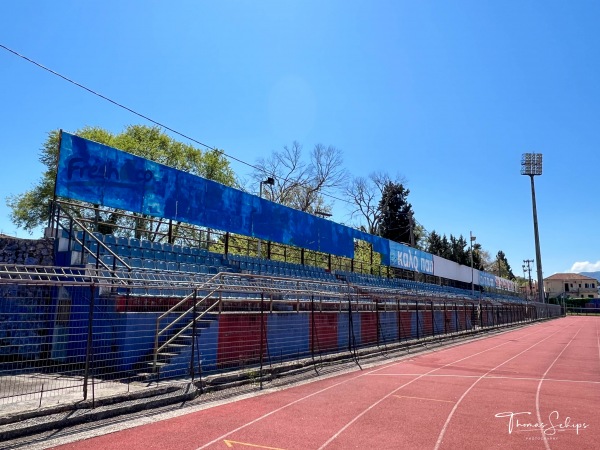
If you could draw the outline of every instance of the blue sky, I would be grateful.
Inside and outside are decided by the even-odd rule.
[[[529,178],[520,175],[520,157],[525,151],[544,154],[544,174],[536,179],[542,258],[545,276],[564,271],[600,270],[600,240],[598,236],[598,163],[600,86],[600,3],[593,1],[419,1],[191,1],[155,2],[5,1],[0,3],[0,43],[185,134],[250,163],[298,139],[308,151],[317,142],[342,148],[346,168],[355,176],[366,176],[378,170],[406,177],[416,218],[428,231],[468,236],[470,230],[491,254],[503,249],[516,275],[521,273],[522,260],[535,258]],[[100,126],[115,132],[144,121],[0,49],[1,199],[30,188],[40,176],[39,150],[48,132],[59,127],[71,132],[86,125]],[[0,204],[0,233],[28,237],[10,222],[4,200]],[[349,223],[348,209],[338,202],[333,220]],[[249,168],[238,163],[231,164],[240,176],[248,175]]]

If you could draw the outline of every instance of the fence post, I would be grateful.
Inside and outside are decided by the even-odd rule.
[[[260,331],[260,364],[259,383],[260,383],[259,387],[262,391],[263,385],[263,363],[264,341],[263,343],[264,335],[264,293],[261,292],[260,311],[261,324]]]
[[[90,286],[90,298],[88,316],[87,342],[86,347],[86,352],[84,372],[83,391],[83,399],[87,401],[88,393],[88,384],[89,376],[90,364],[92,353],[92,347],[93,343],[92,339],[93,327],[93,319],[94,301],[95,287],[93,283]]]
[[[431,303],[431,308],[432,326],[432,337],[436,336],[435,335],[435,317],[434,304],[432,300]]]
[[[197,322],[196,324],[197,312],[197,289],[194,289],[193,304],[193,311],[192,334],[192,344],[190,364],[191,378],[193,384],[195,380],[195,372],[194,363],[196,348]]]
[[[396,301],[397,311],[397,319],[398,325],[397,323],[398,333],[398,342],[401,342],[402,330],[401,320],[401,316],[399,300],[397,297]]]
[[[420,332],[419,309],[418,300],[415,301],[416,309],[416,328],[417,340],[420,339]]]

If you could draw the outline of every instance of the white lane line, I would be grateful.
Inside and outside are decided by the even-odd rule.
[[[368,407],[355,417],[325,442],[319,449],[320,450],[326,447],[342,433],[360,418],[379,404],[403,388],[435,371],[478,355],[494,349],[512,342],[513,341],[506,341],[502,343],[474,354],[449,363],[437,368],[435,368],[424,374],[421,374],[415,378],[403,384],[386,395]]]
[[[446,431],[449,424],[455,412],[462,401],[471,390],[483,379],[490,373],[512,360],[524,353],[535,347],[543,342],[561,331],[565,331],[562,329],[555,332],[524,350],[503,362],[487,372],[476,380],[463,394],[452,409],[446,420],[438,437],[434,450],[438,450],[441,444]]]
[[[550,370],[563,353],[579,333],[582,328],[580,328],[553,361],[543,375],[539,382],[536,393],[536,411],[538,423],[541,423],[540,402],[540,395],[541,387],[545,377]],[[546,435],[543,428],[540,428],[542,436],[546,449],[550,450],[550,446],[547,440]]]
[[[487,375],[483,377],[486,379],[512,380],[519,381],[533,381],[537,382],[542,379],[538,377],[520,377]],[[600,381],[584,380],[555,379],[553,378],[544,378],[544,381],[550,382],[565,383],[596,384],[600,384]],[[448,374],[430,374],[424,376],[428,378],[479,378],[479,375],[470,375]],[[421,375],[417,373],[395,373],[393,374],[374,374],[376,375],[367,374],[367,376],[395,376],[400,377],[404,376],[408,377]]]
[[[209,446],[226,438],[232,434],[245,428],[284,409],[297,403],[345,383],[349,382],[387,368],[394,365],[401,364],[403,361],[387,364],[377,369],[361,374],[320,390],[282,406],[251,421],[234,429],[207,443],[196,449],[201,450]],[[509,343],[513,341],[505,341],[505,342],[461,359],[448,364],[447,365],[456,363]],[[526,336],[544,331],[545,327],[538,328],[536,327],[534,331],[525,335]],[[439,351],[438,354],[447,351],[453,350],[457,348],[453,346]],[[399,388],[390,393],[386,398],[395,393]],[[334,438],[332,438],[321,448],[328,444]],[[342,429],[338,434],[342,432]],[[495,337],[490,338],[494,339]]]

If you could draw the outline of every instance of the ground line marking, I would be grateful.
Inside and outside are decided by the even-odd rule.
[[[326,441],[319,449],[320,450],[324,448],[328,445],[350,426],[361,417],[384,400],[388,398],[396,392],[404,387],[433,372],[442,368],[481,354],[499,347],[506,344],[513,342],[509,340],[497,345],[460,359],[447,364],[441,367],[433,369],[426,373],[418,376],[412,380],[407,382],[395,389],[367,408],[348,423]],[[541,330],[537,329],[535,331],[526,335],[526,336],[537,333]]]
[[[539,382],[536,393],[536,411],[538,423],[541,423],[540,405],[539,401],[540,397],[541,386],[544,380],[545,375],[550,371],[552,367],[563,353],[568,347],[575,338],[578,335],[582,328],[580,328],[557,356],[542,376]],[[550,446],[547,440],[545,433],[543,429],[541,429],[542,436],[546,449],[550,450]]]
[[[466,396],[477,383],[487,375],[508,362],[517,357],[548,339],[563,330],[558,330],[519,353],[508,359],[503,362],[487,372],[476,380],[463,394],[456,403],[450,413],[438,437],[434,450],[438,450],[440,446],[444,436],[447,428],[453,416],[459,405]]]

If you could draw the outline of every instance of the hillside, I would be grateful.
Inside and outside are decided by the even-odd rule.
[[[579,274],[591,277],[597,279],[599,282],[600,280],[600,271],[595,271],[597,272],[582,272]]]

